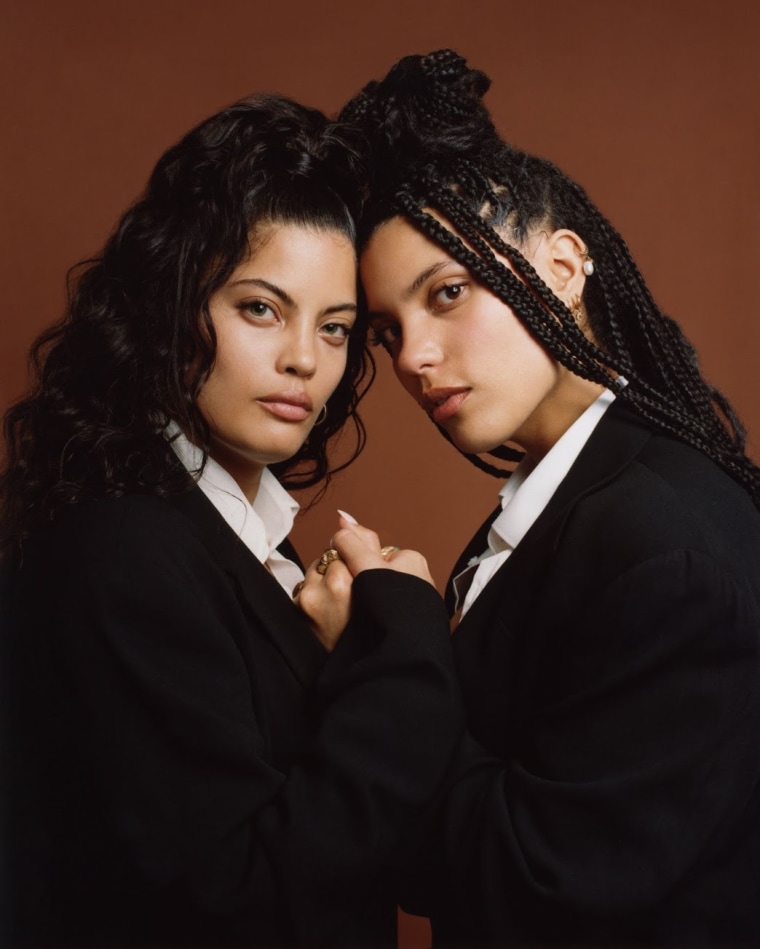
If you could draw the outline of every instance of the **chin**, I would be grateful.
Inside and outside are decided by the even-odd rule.
[[[502,446],[507,439],[500,440],[492,438],[482,437],[477,437],[463,433],[448,432],[455,446],[461,451],[468,454],[481,454],[490,452],[497,448]]]
[[[272,449],[270,451],[261,453],[260,457],[264,458],[264,465],[269,466],[285,462],[293,458],[298,452],[302,446],[301,444],[279,451]]]
[[[212,451],[212,455],[223,467],[242,466],[266,467],[287,461],[297,454],[305,440],[296,440],[285,442],[266,442],[258,441],[254,443],[244,439],[231,439],[224,441],[216,439],[216,451]]]

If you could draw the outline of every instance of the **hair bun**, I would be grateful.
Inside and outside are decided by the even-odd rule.
[[[384,79],[368,83],[361,92],[345,105],[339,120],[361,128],[371,154],[373,167],[379,175],[386,161],[390,160],[395,168],[429,162],[439,157],[476,156],[498,144],[499,140],[489,114],[481,100],[490,86],[490,79],[483,72],[469,68],[464,58],[451,49],[443,49],[424,55],[411,55],[403,58],[392,67]]]
[[[412,56],[406,57],[406,60],[419,60],[419,66],[422,72],[436,81],[445,82],[457,82],[464,79],[470,86],[471,90],[479,99],[490,89],[491,79],[480,71],[469,68],[464,58],[453,50],[449,49],[443,49],[420,57]]]

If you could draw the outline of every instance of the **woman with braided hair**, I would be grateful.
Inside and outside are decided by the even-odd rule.
[[[309,626],[291,598],[304,572],[287,536],[298,506],[285,488],[324,483],[330,472],[329,445],[348,423],[363,433],[356,412],[368,368],[363,320],[357,320],[355,227],[360,161],[348,131],[313,110],[277,96],[257,96],[230,106],[194,128],[159,160],[144,195],[125,213],[103,250],[78,276],[65,318],[37,343],[35,389],[6,414],[6,461],[0,476],[2,578],[2,869],[0,943],[14,947],[393,946],[396,942],[397,871],[409,833],[438,787],[461,731],[461,707],[443,611],[419,554],[400,558],[410,576],[396,574],[396,602],[405,614],[427,600],[432,621],[414,634],[362,619],[363,611],[375,614],[373,577],[353,585],[358,624],[335,645],[334,622]],[[325,575],[313,564],[309,603],[341,583],[340,564]]]
[[[621,238],[577,185],[550,163],[514,149],[500,139],[481,100],[490,82],[451,51],[405,58],[350,102],[341,117],[363,130],[371,157],[371,187],[364,215],[360,272],[374,336],[390,355],[399,381],[459,451],[507,481],[498,508],[476,534],[455,567],[447,592],[454,628],[452,640],[469,728],[411,870],[408,909],[431,916],[435,944],[460,946],[561,945],[758,945],[760,934],[760,473],[744,452],[744,433],[727,400],[701,377],[694,353],[677,324],[660,312]],[[373,533],[344,520],[333,541],[353,575],[385,570]],[[519,462],[513,472],[479,456]]]

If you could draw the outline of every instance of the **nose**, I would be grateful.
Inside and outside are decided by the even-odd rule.
[[[443,358],[443,349],[431,323],[424,320],[416,321],[410,320],[404,325],[399,348],[396,353],[395,366],[397,373],[404,375],[420,376],[430,369],[440,364]]]
[[[306,378],[313,376],[316,370],[316,341],[313,327],[300,321],[289,326],[283,337],[283,344],[278,362],[278,371]]]

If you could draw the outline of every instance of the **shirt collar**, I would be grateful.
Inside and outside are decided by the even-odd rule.
[[[516,547],[541,513],[577,458],[597,424],[616,397],[610,390],[604,389],[600,395],[567,430],[538,464],[526,457],[517,467],[500,492],[502,510],[491,526],[488,536],[489,552],[496,553]]]
[[[263,564],[291,531],[299,505],[283,487],[268,468],[264,468],[255,500],[251,505],[234,478],[220,465],[209,456],[201,473],[204,452],[188,440],[174,422],[169,422],[164,433],[175,453],[201,489],[229,525]]]

